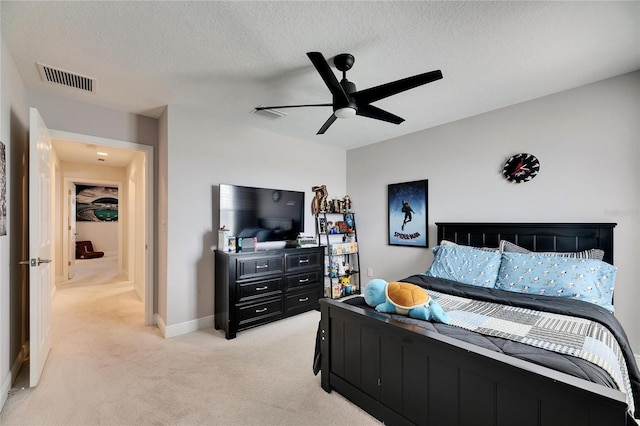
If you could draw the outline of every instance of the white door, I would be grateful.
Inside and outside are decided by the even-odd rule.
[[[29,182],[29,261],[30,265],[29,282],[29,306],[30,336],[29,340],[30,360],[30,387],[37,386],[51,347],[50,333],[51,319],[51,288],[53,273],[51,259],[52,230],[51,221],[52,216],[51,189],[52,184],[51,159],[51,136],[37,109],[30,108]]]
[[[68,194],[68,216],[67,220],[68,224],[68,239],[69,243],[68,248],[68,275],[67,279],[72,279],[75,273],[75,269],[76,235],[77,235],[76,228],[76,187],[75,183],[70,183],[70,188]]]

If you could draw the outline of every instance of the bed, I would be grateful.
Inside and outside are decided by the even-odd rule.
[[[401,280],[425,287],[431,295],[445,295],[441,300],[446,304],[448,298],[469,298],[505,309],[531,311],[589,322],[615,336],[623,371],[623,383],[609,372],[610,365],[595,365],[582,358],[534,346],[497,335],[486,335],[456,326],[415,320],[402,315],[378,313],[359,297],[341,301],[321,299],[321,316],[313,370],[321,373],[321,386],[326,392],[336,391],[386,424],[465,425],[633,425],[640,397],[640,374],[624,331],[608,308],[587,301],[464,284],[419,273]],[[499,249],[506,244],[530,253],[521,256],[535,258],[554,252],[584,253],[594,250],[600,253],[602,260],[593,261],[606,269],[613,261],[613,224],[507,223],[437,223],[438,242],[445,241],[457,250],[472,250],[476,247]]]

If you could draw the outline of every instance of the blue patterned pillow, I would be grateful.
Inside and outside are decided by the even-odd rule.
[[[495,288],[510,291],[578,299],[600,305],[612,312],[614,311],[612,303],[615,278],[617,267],[596,259],[582,259],[530,253],[512,253],[504,252]]]
[[[435,258],[430,268],[425,273],[425,275],[435,277],[461,282],[467,284],[484,287],[494,287],[496,282],[501,260],[501,254],[498,252],[487,251],[472,247],[456,245],[457,246],[437,246],[432,248]]]

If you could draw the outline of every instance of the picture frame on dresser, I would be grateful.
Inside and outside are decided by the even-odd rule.
[[[388,244],[402,246],[428,247],[428,180],[418,180],[409,182],[393,184],[388,184]]]

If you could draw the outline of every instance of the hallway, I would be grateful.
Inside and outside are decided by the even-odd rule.
[[[95,305],[100,299],[116,297],[118,310],[110,310],[114,317],[124,324],[129,323],[144,324],[144,306],[135,293],[131,283],[125,282],[126,278],[125,274],[118,272],[117,255],[113,255],[95,259],[76,259],[74,267],[74,275],[72,279],[57,284],[55,294],[52,300],[52,321],[56,324],[62,324],[62,327],[57,326],[53,328],[53,335],[56,342],[68,340],[73,335],[77,336],[86,334],[87,330],[78,329],[92,322],[91,317],[97,317],[103,314]],[[12,387],[10,394],[17,393],[29,389],[29,363],[27,359],[20,371],[17,378]],[[51,363],[51,353],[47,362]]]
[[[122,273],[118,274],[117,255],[111,255],[93,259],[76,259],[73,267],[74,273],[72,279],[57,284],[57,291],[72,287],[85,286],[89,287],[104,284],[111,284],[126,281],[126,276]]]

